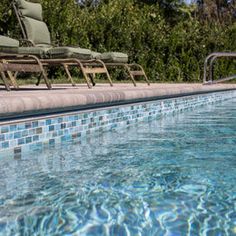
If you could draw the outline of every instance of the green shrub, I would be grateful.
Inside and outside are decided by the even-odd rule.
[[[204,21],[194,14],[195,10],[195,6],[187,6],[181,1],[172,1],[172,5],[168,5],[168,10],[163,1],[114,0],[104,0],[94,4],[90,1],[83,5],[76,4],[74,0],[42,0],[44,11],[44,17],[49,27],[52,36],[52,40],[55,44],[66,45],[77,45],[97,51],[101,52],[110,51],[121,51],[129,54],[130,61],[140,63],[146,70],[149,78],[153,81],[196,82],[202,81],[203,67],[204,60],[207,55],[214,51],[233,51],[236,47],[236,23],[231,23],[223,24],[218,21]],[[0,4],[0,32],[20,39],[19,28],[15,27],[16,23],[16,19],[13,13],[9,8],[9,1],[2,0]],[[229,74],[234,72],[235,65],[231,62],[219,62],[216,71],[217,76]],[[167,12],[172,12],[171,17]]]

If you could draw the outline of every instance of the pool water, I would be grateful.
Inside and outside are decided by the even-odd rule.
[[[236,100],[232,100],[178,114],[165,116],[149,122],[111,132],[91,134],[87,139],[80,141],[67,142],[44,150],[38,150],[20,158],[11,159],[7,157],[2,159],[0,163],[0,235],[100,235],[112,235],[116,236],[135,235],[175,235],[236,235]]]

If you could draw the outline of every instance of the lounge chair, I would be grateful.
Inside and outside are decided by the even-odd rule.
[[[89,79],[88,75],[93,75],[102,73],[106,73],[111,86],[112,82],[108,72],[107,67],[123,67],[127,72],[136,87],[135,76],[143,76],[148,84],[150,84],[146,75],[142,67],[137,64],[128,64],[128,55],[123,53],[115,52],[104,53],[102,54],[90,51],[89,49],[84,49],[77,47],[52,47],[49,30],[42,18],[42,4],[30,2],[25,0],[14,0],[13,5],[24,39],[32,47],[26,47],[20,48],[20,53],[27,54],[31,54],[42,58],[41,62],[46,65],[57,64],[63,65],[68,77],[74,86],[74,82],[70,74],[69,67],[74,65],[73,63],[80,67],[89,87]],[[60,59],[78,58],[76,60],[66,63]],[[94,86],[96,84],[91,80]]]
[[[53,47],[51,42],[49,30],[42,17],[42,8],[41,4],[37,3],[30,2],[23,0],[13,0],[13,7],[15,12],[22,31],[23,37],[23,41],[27,46],[19,48],[19,53],[25,55],[33,55],[39,58],[42,65],[47,67],[54,66],[63,66],[69,79],[74,86],[76,84],[73,80],[69,69],[72,67],[76,67],[81,70],[87,84],[90,89],[91,87],[91,81],[94,86],[95,84],[91,75],[100,74],[105,74],[111,86],[113,86],[110,76],[107,69],[105,65],[101,60],[93,58],[91,50],[77,47],[66,47],[68,46]]]
[[[5,87],[8,91],[10,90],[10,86],[12,85],[17,89],[19,88],[15,78],[17,73],[20,72],[41,73],[40,74],[44,79],[48,89],[51,89],[51,85],[47,77],[47,75],[41,63],[38,59],[37,57],[29,55],[20,55],[18,54],[19,46],[19,41],[4,36],[0,36],[0,74],[5,86]]]

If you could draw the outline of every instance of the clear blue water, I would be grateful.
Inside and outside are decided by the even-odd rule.
[[[145,123],[140,123],[132,127],[113,132],[95,134],[81,143],[77,141],[64,143],[40,152],[33,152],[19,159],[3,158],[0,163],[0,235],[104,235],[124,236],[129,235],[175,235],[236,235],[236,100],[232,100],[216,105],[209,106],[175,115],[170,115]]]

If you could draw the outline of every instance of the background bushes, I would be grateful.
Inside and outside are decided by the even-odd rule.
[[[80,1],[76,4],[74,0],[42,0],[44,11],[44,17],[49,27],[54,43],[62,45],[77,45],[97,51],[101,52],[110,51],[120,51],[128,53],[130,57],[130,61],[134,61],[143,65],[146,70],[149,77],[152,81],[195,82],[202,81],[203,65],[204,59],[206,55],[214,51],[235,51],[236,47],[236,25],[234,17],[234,5],[228,1],[217,1],[218,5],[213,1],[209,0],[205,1],[197,1],[197,4],[187,5],[181,1],[129,0]],[[2,0],[0,4],[0,33],[18,38],[22,37],[19,30],[16,26],[16,19],[9,5],[9,0]],[[218,68],[218,74],[221,75],[233,73],[235,68],[235,64],[228,62],[220,62]]]

